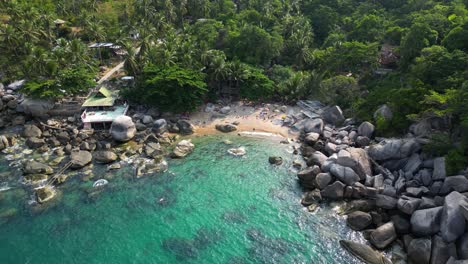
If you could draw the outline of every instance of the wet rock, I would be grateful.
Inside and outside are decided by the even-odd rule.
[[[372,224],[372,218],[370,214],[365,212],[360,211],[356,211],[348,215],[347,220],[347,225],[352,229],[358,231],[364,230],[365,229]]]
[[[102,151],[95,151],[93,155],[96,162],[101,163],[106,163],[104,164],[110,163],[115,161],[118,157],[115,153],[111,151],[104,150]]]
[[[462,236],[465,231],[465,224],[466,222],[461,210],[460,209],[460,203],[465,202],[467,198],[463,195],[457,192],[452,192],[446,196],[443,208],[441,215],[441,235],[444,240],[449,243],[454,241],[461,236]]]
[[[26,140],[26,144],[29,148],[34,149],[36,149],[41,147],[46,144],[45,143],[44,139],[35,137],[31,137]]]
[[[306,192],[301,200],[301,204],[304,206],[309,206],[313,204],[319,203],[322,199],[322,197],[319,190],[313,190],[315,191]]]
[[[358,128],[358,134],[359,136],[363,136],[368,138],[372,138],[372,136],[375,130],[375,126],[371,123],[366,121],[362,123],[361,124]]]
[[[195,146],[190,140],[183,140],[178,143],[177,144],[173,151],[172,156],[175,158],[182,158],[186,156],[192,152]]]
[[[235,125],[229,124],[218,124],[214,127],[218,130],[224,133],[227,133],[232,132],[237,130],[237,127]]]
[[[150,143],[146,143],[143,148],[146,155],[146,156],[154,158],[155,157],[163,154],[163,151],[160,144],[155,142],[148,142]]]
[[[345,119],[342,111],[340,107],[338,106],[332,106],[334,107],[329,107],[323,110],[322,116],[325,122],[335,125],[340,125]]]
[[[34,125],[25,125],[24,128],[23,133],[23,137],[29,138],[32,137],[39,138],[42,136],[42,132],[41,129]]]
[[[298,178],[300,183],[305,187],[311,188],[315,188],[315,184],[314,186],[316,176],[321,172],[319,167],[317,166],[313,166],[302,170],[297,173]]]
[[[179,129],[179,133],[183,135],[189,135],[194,133],[194,126],[192,124],[185,120],[180,120],[177,122],[177,126]]]
[[[320,173],[316,175],[315,179],[315,183],[316,187],[322,190],[331,183],[333,179],[330,173]]]
[[[415,139],[411,138],[412,139],[387,139],[382,141],[378,144],[370,146],[367,151],[371,158],[377,161],[381,161],[393,159],[402,159],[410,156],[414,153],[420,150],[420,145]]]
[[[232,148],[227,150],[228,153],[234,156],[242,156],[246,154],[246,150],[245,147],[240,147],[238,148]]]
[[[42,204],[54,198],[56,194],[56,192],[54,188],[49,186],[45,186],[45,187],[38,189],[37,189],[35,193],[37,201]]]
[[[433,208],[420,210],[417,210],[412,214],[411,219],[412,232],[419,236],[429,236],[437,233],[440,229],[441,217],[442,211],[442,207],[437,207]]]
[[[338,200],[343,198],[344,194],[344,189],[346,185],[339,181],[335,181],[333,184],[329,185],[322,190],[321,193],[322,197],[334,200]]]
[[[344,214],[349,214],[353,212],[358,211],[369,212],[376,209],[376,205],[374,200],[366,199],[360,199],[356,200],[352,200],[346,204],[346,209],[344,210]]]
[[[283,161],[282,157],[274,156],[270,156],[269,159],[269,163],[272,164],[276,165],[280,165],[284,162]]]
[[[361,261],[365,263],[372,264],[391,264],[392,262],[386,258],[383,254],[377,251],[366,245],[352,241],[348,240],[340,240],[340,245],[346,250]]]
[[[347,185],[352,185],[360,180],[359,176],[354,172],[354,170],[348,167],[345,167],[338,164],[332,164],[330,168],[330,173],[338,179]]]
[[[78,169],[82,168],[91,163],[92,159],[92,157],[91,153],[87,151],[80,150],[78,151],[72,151],[70,155],[71,163],[72,163],[71,168],[74,169]]]
[[[38,161],[28,161],[24,163],[23,172],[26,174],[46,174],[48,175],[53,173],[53,169],[49,166],[45,164],[37,162]]]
[[[413,239],[410,243],[408,249],[408,264],[429,264],[431,253],[431,240],[427,238],[420,238],[418,239]]]
[[[303,129],[304,133],[308,134],[309,133],[316,133],[321,134],[323,130],[324,126],[323,120],[321,119],[309,119],[304,122],[304,126]]]
[[[126,116],[118,116],[113,122],[111,126],[110,132],[112,136],[113,139],[120,142],[126,142],[130,140],[135,136],[136,132],[136,127],[131,118],[132,117]]]
[[[389,210],[391,209],[395,209],[397,206],[397,202],[399,201],[395,198],[390,196],[384,195],[377,195],[376,199],[376,203],[377,207]]]
[[[375,230],[370,234],[370,243],[379,249],[383,249],[390,245],[397,237],[393,222],[389,222],[383,225],[382,225]]]
[[[107,168],[107,170],[116,170],[121,168],[121,164],[119,163],[112,163],[114,164],[110,164]]]

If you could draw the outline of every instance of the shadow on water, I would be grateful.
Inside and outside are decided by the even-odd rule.
[[[224,234],[220,231],[215,229],[206,228],[202,227],[196,233],[193,239],[188,238],[174,237],[169,238],[164,240],[162,244],[162,248],[166,251],[170,253],[175,256],[178,261],[185,261],[198,258],[202,251],[207,249],[211,246],[220,242],[224,238]]]
[[[240,211],[237,210],[233,211],[227,211],[220,217],[226,222],[236,224],[242,224],[246,223],[247,219],[247,217]]]
[[[256,263],[284,263],[284,257],[292,253],[305,252],[306,248],[302,245],[298,243],[292,242],[282,238],[272,238],[266,235],[260,230],[256,228],[249,228],[246,233],[247,239],[251,241],[253,245],[249,248],[248,252],[250,259],[255,260]],[[301,260],[301,261],[297,263],[301,263],[305,260]]]

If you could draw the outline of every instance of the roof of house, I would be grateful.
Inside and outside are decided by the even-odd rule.
[[[96,92],[91,94],[86,100],[83,104],[82,107],[87,107],[106,106],[113,106],[115,101],[118,97],[118,91],[111,91],[104,87],[102,87]]]
[[[57,19],[53,21],[55,22],[53,23],[58,24],[64,24],[67,22],[61,19]]]

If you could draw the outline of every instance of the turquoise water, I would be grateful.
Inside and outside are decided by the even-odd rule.
[[[294,158],[286,146],[273,141],[236,137],[228,138],[234,143],[230,146],[223,144],[224,136],[194,137],[195,151],[183,160],[171,160],[168,172],[134,180],[131,168],[124,168],[111,175],[107,174],[99,167],[94,168],[95,173],[109,179],[109,184],[100,192],[93,192],[92,181],[83,182],[78,175],[60,187],[61,196],[49,209],[38,212],[26,205],[28,194],[20,189],[16,188],[0,193],[0,211],[13,207],[18,209],[18,214],[7,222],[0,225],[0,263],[359,263],[341,250],[337,240],[345,238],[356,238],[357,234],[346,227],[342,218],[337,216],[329,207],[324,207],[315,213],[308,213],[299,203],[301,192],[294,173],[289,169]],[[226,154],[227,148],[245,146],[248,154],[243,157],[236,157]],[[284,159],[284,165],[277,167],[268,164],[268,155],[281,155]],[[1,166],[0,173],[8,169]]]

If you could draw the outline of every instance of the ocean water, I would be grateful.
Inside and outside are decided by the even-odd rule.
[[[83,181],[78,174],[57,189],[62,193],[46,210],[37,211],[27,205],[28,193],[19,187],[0,192],[0,212],[13,208],[17,210],[16,216],[0,222],[0,263],[234,263],[360,263],[339,247],[339,239],[359,239],[359,234],[348,229],[343,218],[332,210],[333,205],[323,205],[316,213],[309,213],[300,204],[301,190],[291,166],[294,157],[289,146],[280,144],[276,140],[257,139],[232,136],[217,135],[191,139],[197,147],[186,159],[169,161],[169,169],[166,173],[151,175],[136,180],[130,166],[109,174],[100,165],[94,168],[96,177],[89,181]],[[242,157],[235,157],[227,154],[227,149],[244,145],[248,153]],[[92,188],[93,181],[102,177],[108,178],[109,184],[99,192]],[[267,162],[270,155],[283,156],[284,164],[280,166],[272,166]],[[0,173],[11,180],[18,176],[16,171],[9,174],[2,157]],[[222,142],[227,138],[234,143],[228,146]]]

